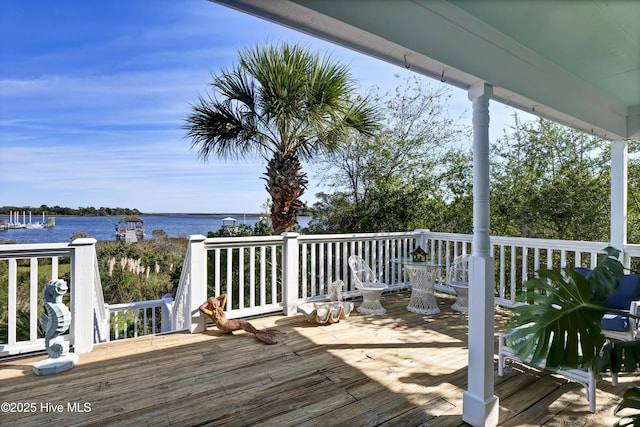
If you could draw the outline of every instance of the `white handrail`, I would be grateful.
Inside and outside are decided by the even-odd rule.
[[[96,257],[94,260],[94,281],[95,285],[93,294],[94,298],[93,302],[94,312],[94,321],[95,325],[94,330],[94,343],[99,343],[109,341],[109,319],[106,305],[104,299],[100,276],[99,267],[97,259]]]
[[[8,277],[7,326],[5,335],[0,343],[0,356],[16,355],[28,352],[45,350],[44,340],[38,337],[38,328],[39,312],[38,301],[43,283],[39,283],[40,259],[46,259],[51,265],[51,279],[59,279],[59,258],[70,257],[70,276],[71,326],[64,339],[68,340],[77,354],[92,350],[94,339],[94,323],[100,316],[99,310],[94,312],[95,302],[101,297],[95,293],[101,289],[95,278],[99,278],[97,272],[97,261],[95,257],[95,239],[77,239],[70,243],[22,244],[10,244],[0,245],[0,262],[6,261],[8,265]],[[18,300],[18,260],[29,260],[29,285],[27,295],[22,294],[23,302]],[[28,325],[18,325],[18,317],[29,320]],[[28,314],[28,316],[19,316],[19,312]]]
[[[182,268],[178,286],[174,300],[171,315],[171,329],[177,331],[189,329],[190,314],[189,295],[189,291],[191,288],[191,269],[192,255],[191,244],[188,244]]]
[[[43,339],[38,338],[37,315],[21,316],[18,312],[38,313],[38,286],[39,259],[50,259],[52,279],[58,277],[60,257],[71,257],[72,314],[85,323],[73,326],[65,338],[80,351],[90,351],[92,343],[108,340],[110,320],[116,312],[122,317],[126,311],[130,322],[132,313],[148,310],[147,321],[151,318],[153,325],[144,330],[144,314],[140,329],[132,334],[156,333],[168,330],[203,330],[206,321],[198,311],[198,306],[210,295],[229,294],[227,312],[229,318],[250,316],[276,312],[292,313],[297,302],[307,299],[321,300],[327,298],[328,284],[335,280],[342,280],[346,285],[345,294],[358,295],[352,284],[346,261],[351,254],[362,256],[381,280],[393,287],[409,286],[401,266],[391,262],[394,257],[407,257],[418,245],[424,248],[431,259],[445,265],[458,255],[471,252],[472,235],[417,230],[404,233],[362,233],[319,235],[299,235],[295,233],[279,236],[205,238],[201,236],[191,236],[174,302],[167,299],[108,306],[110,314],[105,311],[93,239],[78,239],[72,243],[0,245],[0,262],[6,262],[8,273],[7,325],[4,342],[0,342],[0,356],[44,349]],[[512,306],[522,283],[540,268],[557,268],[565,266],[594,266],[599,255],[608,243],[492,236],[491,241],[495,266],[495,287],[496,305]],[[640,266],[640,245],[629,244],[623,248],[623,265]],[[19,259],[29,270],[29,296],[19,303],[19,290],[26,289],[19,277]],[[436,284],[436,290],[454,292],[445,283],[444,274]],[[18,325],[22,318],[28,319],[26,325]],[[161,319],[152,319],[161,312]],[[27,335],[18,337],[19,330]],[[83,337],[91,331],[91,337]]]

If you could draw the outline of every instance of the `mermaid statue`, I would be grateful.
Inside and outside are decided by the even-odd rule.
[[[39,375],[49,375],[65,371],[75,366],[78,360],[78,355],[71,353],[67,353],[69,348],[68,344],[61,335],[68,330],[71,323],[71,314],[69,310],[62,301],[62,297],[68,290],[67,283],[63,280],[58,279],[47,282],[44,288],[43,296],[46,313],[41,314],[40,324],[45,333],[45,346],[49,357],[33,365],[33,372]]]

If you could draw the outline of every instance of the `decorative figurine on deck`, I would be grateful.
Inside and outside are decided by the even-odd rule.
[[[68,353],[69,346],[67,342],[60,336],[68,330],[71,323],[71,313],[61,299],[68,289],[67,284],[64,280],[56,279],[46,283],[43,292],[43,297],[45,304],[46,314],[42,312],[40,321],[42,329],[45,331],[45,346],[49,357],[41,361],[34,364],[32,368],[34,373],[38,375],[46,375],[53,374],[65,371],[73,367],[78,361],[78,356],[72,353]]]
[[[254,334],[257,339],[267,344],[277,344],[273,337],[278,331],[274,329],[268,329],[258,330],[247,321],[239,319],[234,319],[228,320],[223,312],[227,297],[225,293],[216,298],[211,297],[199,307],[200,312],[206,315],[213,320],[220,331],[224,333],[231,333],[237,330],[241,330]]]

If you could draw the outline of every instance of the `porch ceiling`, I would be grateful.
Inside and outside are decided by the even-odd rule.
[[[500,0],[351,0],[211,0],[333,42],[380,59],[447,82],[464,89],[475,83],[484,82],[493,86],[495,100],[612,140],[640,138],[640,2],[618,0],[608,1],[557,2],[526,0],[507,2]]]

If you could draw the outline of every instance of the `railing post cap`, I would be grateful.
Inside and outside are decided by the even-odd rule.
[[[301,234],[294,232],[285,232],[281,233],[281,236],[285,238],[295,238],[299,236]]]
[[[94,238],[76,238],[78,239],[74,239],[71,243],[71,245],[75,246],[92,245],[96,244],[97,240]]]
[[[197,235],[190,235],[189,237],[189,241],[192,242],[204,241],[206,238],[205,236],[200,234],[195,234]]]

